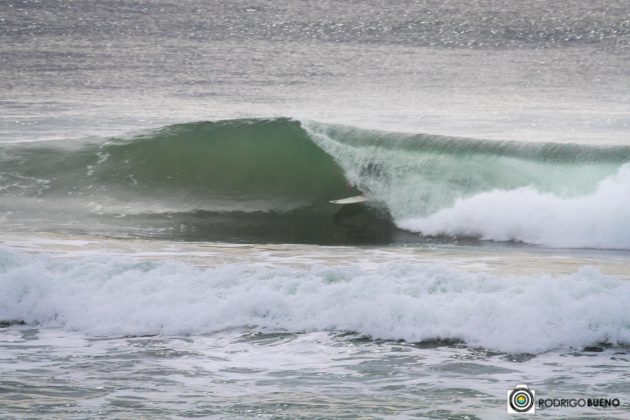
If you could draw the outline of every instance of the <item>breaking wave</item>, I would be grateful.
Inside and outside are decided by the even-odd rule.
[[[0,249],[0,320],[20,320],[50,327],[59,327],[99,335],[202,334],[243,327],[275,331],[351,331],[374,338],[415,341],[436,340],[462,340],[468,344],[509,352],[540,352],[561,348],[577,348],[603,342],[615,345],[627,345],[630,341],[629,283],[587,268],[570,275],[501,276],[458,271],[439,264],[381,264],[372,269],[354,263],[341,266],[298,268],[249,264],[231,264],[214,267],[199,267],[179,262],[138,262],[127,257],[107,255],[68,259],[51,258],[43,254],[28,255]]]
[[[357,234],[368,242],[390,242],[400,239],[400,228],[421,234],[413,236],[419,241],[431,236],[517,241],[555,247],[630,248],[630,147],[545,143],[503,142],[368,130],[352,127],[280,118],[234,120],[180,124],[123,138],[8,144],[0,145],[0,221],[9,226],[38,226],[43,229],[75,229],[135,232],[177,232],[207,240],[287,241],[300,242],[352,242]],[[369,198],[368,204],[342,210],[328,201],[362,193]]]

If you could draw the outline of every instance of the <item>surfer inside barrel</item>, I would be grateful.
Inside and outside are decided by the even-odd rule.
[[[361,167],[360,174],[361,178],[367,177],[372,178],[383,178],[385,174],[383,168],[382,164],[372,161]]]
[[[339,203],[344,200],[332,201],[336,204],[345,204],[334,214],[334,222],[339,225],[343,225],[349,228],[355,233],[367,234],[376,230],[388,229],[391,225],[388,214],[383,209],[364,205],[368,198],[365,196],[372,195],[379,184],[385,183],[389,183],[390,177],[383,164],[375,161],[369,161],[361,166],[358,172],[358,178],[354,184],[348,183],[348,189],[357,190],[360,192],[360,196],[351,197],[350,199],[362,199],[346,203]]]
[[[384,169],[383,164],[375,161],[371,161],[361,166],[359,173],[359,181],[353,185],[348,184],[350,188],[356,188],[360,190],[364,193],[370,193],[370,185],[374,185],[375,182],[385,182],[389,181],[389,177]]]

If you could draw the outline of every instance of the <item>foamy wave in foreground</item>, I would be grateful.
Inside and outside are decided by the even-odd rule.
[[[427,217],[407,219],[399,223],[400,227],[428,235],[474,236],[484,239],[503,241],[513,240],[553,247],[590,248],[607,248],[630,249],[630,165],[624,165],[616,175],[604,179],[593,194],[570,198],[563,198],[547,193],[541,193],[530,187],[509,190],[497,190],[481,193],[466,199],[460,199],[450,208],[444,209]]]
[[[325,268],[266,267],[252,264],[228,265],[206,268],[175,262],[138,262],[125,257],[107,255],[73,260],[54,259],[43,255],[32,256],[0,249],[0,319],[18,319],[47,326],[59,327],[101,335],[136,334],[201,334],[242,326],[295,332],[324,330],[331,331],[353,331],[376,338],[418,341],[438,338],[463,340],[470,345],[510,352],[542,352],[550,349],[578,347],[604,341],[616,344],[630,343],[630,283],[603,275],[596,270],[585,268],[574,274],[556,277],[546,275],[507,277],[457,271],[438,264],[386,264],[371,270],[355,265]]]

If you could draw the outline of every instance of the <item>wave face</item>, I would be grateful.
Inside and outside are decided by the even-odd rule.
[[[321,242],[388,242],[400,240],[424,240],[418,235],[403,234],[400,228],[427,236],[517,241],[556,247],[630,248],[630,147],[488,141],[427,135],[393,133],[281,118],[268,120],[250,119],[180,124],[126,138],[10,144],[0,145],[0,190],[3,221],[10,225],[41,225],[44,220],[46,228],[88,226],[106,233],[114,229],[142,234],[159,232],[213,240]],[[362,192],[370,198],[370,205],[341,209],[327,202]]]
[[[51,327],[60,327],[99,335],[204,334],[231,328],[249,327],[271,331],[351,331],[375,338],[420,341],[440,339],[464,341],[468,344],[509,352],[540,352],[560,348],[577,348],[602,342],[624,345],[630,343],[630,313],[627,309],[630,283],[603,275],[594,269],[585,269],[573,274],[557,277],[547,275],[502,277],[488,274],[460,272],[439,264],[390,263],[370,269],[352,263],[341,266],[298,268],[250,264],[229,264],[205,268],[178,262],[138,262],[128,257],[107,255],[62,259],[51,258],[43,254],[25,255],[0,248],[0,320],[14,319]]]
[[[327,201],[359,193],[347,183],[342,169],[334,159],[313,142],[297,121],[282,119],[250,119],[180,124],[125,138],[7,144],[0,146],[0,194],[3,198],[0,209],[7,225],[23,228],[42,227],[46,230],[79,231],[102,234],[166,236],[170,238],[256,242],[313,242],[317,243],[388,242],[395,227],[383,212],[366,208],[359,212],[349,212],[337,224],[335,216],[340,209]]]
[[[181,124],[125,139],[111,139],[104,143],[90,143],[86,144],[49,142],[43,146],[39,143],[20,145],[9,150],[3,158],[4,176],[18,176],[26,182],[4,185],[5,189],[21,190],[19,193],[53,198],[70,194],[96,200],[119,210],[132,212],[208,210],[213,211],[284,211],[305,206],[319,199],[344,193],[345,182],[342,170],[329,156],[312,142],[297,122],[284,119],[272,120],[237,120]]]

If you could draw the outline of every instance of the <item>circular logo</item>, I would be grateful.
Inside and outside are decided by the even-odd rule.
[[[531,391],[525,387],[517,387],[510,393],[509,402],[510,406],[514,411],[519,412],[525,412],[529,411],[532,407],[534,403],[534,399],[533,395]]]

